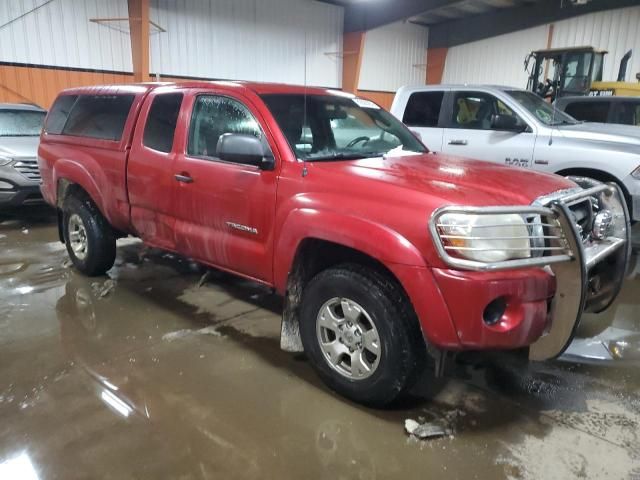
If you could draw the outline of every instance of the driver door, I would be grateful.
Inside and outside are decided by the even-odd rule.
[[[205,263],[269,283],[272,279],[272,261],[271,253],[273,238],[278,163],[273,170],[263,170],[256,166],[222,160],[216,156],[218,139],[225,133],[249,134],[265,140],[274,152],[273,147],[260,123],[260,116],[246,99],[223,93],[217,94],[209,90],[189,96],[185,101],[186,105],[184,118],[191,119],[184,135],[182,153],[177,155],[173,166],[174,192],[172,207],[175,224],[176,247],[179,252]]]
[[[446,115],[442,151],[447,154],[476,159],[525,168],[532,167],[532,161],[536,137],[530,127],[522,132],[494,130],[491,124],[492,115],[497,114],[515,116],[520,123],[525,122],[503,102],[493,95],[484,92],[470,91],[455,91],[448,94]]]

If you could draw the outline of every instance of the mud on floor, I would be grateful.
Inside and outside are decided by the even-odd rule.
[[[120,241],[117,264],[107,278],[88,279],[74,273],[50,217],[9,220],[0,224],[0,475],[16,467],[27,478],[189,478],[433,478],[495,479],[640,478],[640,393],[640,373],[634,364],[554,362],[524,368],[513,364],[459,364],[444,381],[432,382],[425,377],[410,400],[390,411],[369,410],[336,397],[321,384],[303,357],[280,352],[278,341],[281,300],[260,286],[215,271],[201,282],[205,270],[186,259],[143,247],[138,241]],[[636,328],[640,282],[632,275],[613,311],[616,328]],[[424,441],[405,434],[405,419],[445,424],[446,435]]]

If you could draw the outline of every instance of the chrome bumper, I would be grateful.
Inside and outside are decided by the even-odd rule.
[[[630,228],[630,218],[621,188],[614,184],[599,184],[581,179],[574,179],[588,188],[562,193],[557,196],[542,199],[543,203],[553,210],[561,224],[564,232],[572,232],[572,235],[565,235],[573,255],[571,261],[553,265],[551,269],[556,277],[557,283],[556,294],[551,305],[551,324],[548,332],[530,347],[529,358],[533,360],[544,360],[557,357],[563,353],[572,341],[584,312],[598,313],[609,307],[620,291],[631,253]],[[575,223],[570,207],[591,197],[596,198],[600,203],[614,210],[614,231],[612,236],[599,240],[591,239],[586,242],[582,242],[582,234]]]

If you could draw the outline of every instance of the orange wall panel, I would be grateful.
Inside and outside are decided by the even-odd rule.
[[[80,71],[32,66],[0,65],[0,102],[34,103],[44,108],[48,109],[59,92],[64,89],[72,87],[120,83],[131,83],[133,79],[133,74],[104,72]]]

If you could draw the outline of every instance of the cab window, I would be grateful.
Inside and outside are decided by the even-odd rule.
[[[202,95],[197,98],[193,110],[190,127],[187,153],[192,156],[217,159],[217,146],[219,138],[225,133],[248,134],[262,139],[262,134],[259,124],[247,108],[240,102],[230,98],[222,96]]]
[[[606,123],[609,115],[609,111],[611,103],[607,101],[599,102],[589,101],[591,102],[574,102],[567,105],[565,109],[565,112],[578,120],[592,122]]]
[[[625,124],[629,125],[640,126],[640,102],[619,102],[616,106],[613,121],[615,123]]]
[[[169,94],[160,94],[155,97],[149,111],[143,135],[143,144],[147,147],[162,152],[167,153],[172,150],[174,136],[183,95],[180,93],[171,93]]]
[[[451,117],[449,123],[449,128],[454,128],[484,130],[491,130],[492,116],[498,114],[512,116],[521,122],[518,116],[507,106],[501,101],[492,95],[481,92],[458,92],[453,94],[453,101]]]
[[[437,127],[444,95],[444,92],[415,92],[409,97],[402,121],[408,126],[419,127]]]

